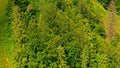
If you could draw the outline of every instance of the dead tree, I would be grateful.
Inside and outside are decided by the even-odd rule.
[[[110,41],[114,40],[115,38],[116,30],[115,32],[116,28],[116,14],[115,1],[111,0],[111,1],[108,7],[108,11],[110,12],[108,15],[108,19],[106,23],[107,26],[105,27],[107,28],[106,31],[106,39]]]

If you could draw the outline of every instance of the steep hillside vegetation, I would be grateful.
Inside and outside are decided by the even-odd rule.
[[[8,53],[9,53],[7,58],[2,58],[3,64],[7,64],[9,67],[16,68],[119,68],[120,66],[120,52],[119,54],[120,48],[120,33],[119,29],[120,23],[119,18],[120,20],[119,13],[119,4],[118,0],[86,0],[9,0],[8,5],[8,7],[6,17],[7,22],[6,20],[7,25],[1,24],[0,25],[2,32],[1,30],[2,35],[9,33],[8,36],[2,37],[3,38],[1,39],[6,38],[11,40],[5,40],[4,45],[0,48],[5,48],[5,53]],[[6,63],[6,60],[3,59],[8,59]],[[2,50],[1,53],[4,53]],[[5,28],[5,30],[2,29]],[[1,56],[5,55],[3,54],[4,55],[0,55]]]

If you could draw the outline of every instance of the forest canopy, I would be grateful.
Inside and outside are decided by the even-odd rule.
[[[120,13],[120,1],[118,0],[9,0],[8,3],[6,16],[8,21],[7,20],[8,25],[10,28],[10,39],[11,37],[13,43],[13,47],[11,49],[12,55],[11,53],[12,58],[10,58],[11,60],[12,68],[119,68],[120,66],[120,52],[119,54],[120,48],[120,34],[117,30],[117,22],[117,17],[119,17]]]

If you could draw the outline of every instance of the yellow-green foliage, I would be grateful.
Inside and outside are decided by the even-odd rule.
[[[96,0],[35,0],[37,1],[31,0],[13,0],[12,4],[11,22],[10,25],[11,25],[12,33],[11,37],[12,37],[14,44],[12,56],[13,62],[13,66],[16,68],[119,68],[120,66],[120,57],[119,59],[120,52],[119,54],[120,48],[120,39],[120,33],[119,29],[120,24],[118,18],[119,20],[119,16],[117,16],[117,19],[116,38],[111,41],[107,40],[106,39],[106,27],[108,24],[104,23],[109,20],[107,17],[110,12],[103,7],[101,3]]]

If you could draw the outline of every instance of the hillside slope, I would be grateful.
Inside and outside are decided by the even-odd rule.
[[[85,68],[89,67],[94,68],[119,68],[120,64],[119,62],[120,58],[120,52],[119,54],[120,48],[120,42],[119,38],[120,32],[120,16],[116,15],[116,18],[117,28],[115,29],[117,33],[117,39],[110,41],[106,40],[106,33],[105,35],[106,28],[108,24],[105,23],[109,21],[109,14],[110,12],[103,7],[101,3],[96,0],[80,0],[80,2],[77,0],[35,0],[37,1],[29,0],[14,0],[14,4],[12,7],[12,13],[10,14],[12,18],[12,20],[10,24],[6,23],[7,19],[5,15],[5,9],[7,5],[7,0],[1,4],[0,8],[1,8],[0,12],[1,16],[0,23],[0,68],[13,68],[12,65],[16,68],[49,68],[47,67],[56,68]],[[8,8],[10,7],[12,6],[8,6]],[[2,3],[3,0],[1,0]],[[38,8],[39,6],[40,10]],[[14,46],[13,44],[14,41]]]

